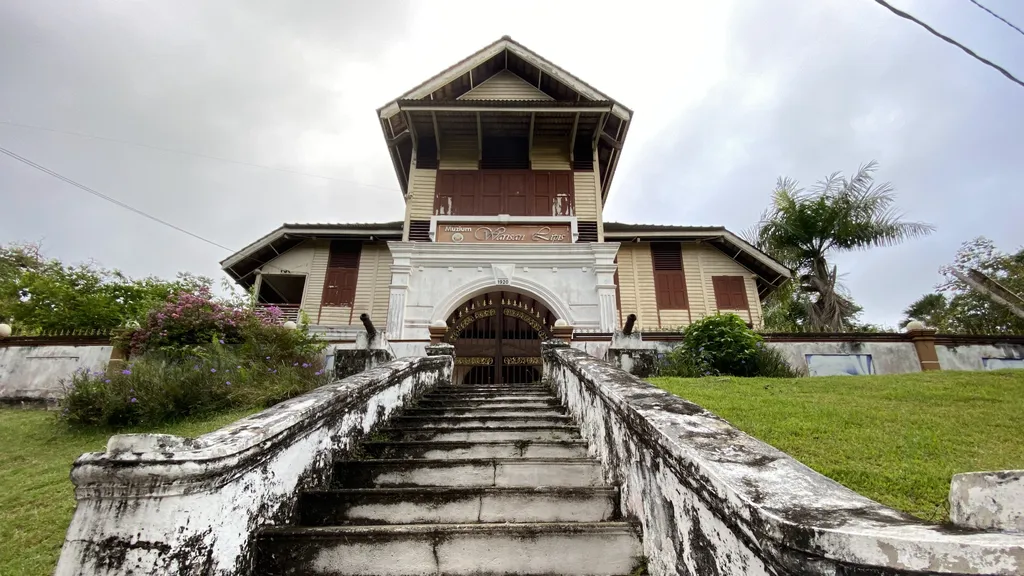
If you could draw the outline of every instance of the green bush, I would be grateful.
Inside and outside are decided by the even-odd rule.
[[[127,364],[121,369],[111,369],[104,372],[77,372],[64,384],[65,395],[60,404],[60,419],[74,427],[101,426],[115,428],[144,425],[155,425],[195,416],[201,416],[229,409],[248,407],[266,407],[309,391],[330,381],[319,357],[300,362],[249,358],[228,349],[184,362],[165,359],[156,354],[144,356]]]
[[[764,344],[763,339],[757,334],[737,315],[729,313],[702,318],[685,329],[683,342],[666,354],[660,373],[665,376],[694,377],[723,375],[744,376],[793,377],[797,375],[780,353]]]
[[[322,365],[325,342],[309,334],[306,325],[294,331],[279,325],[279,313],[258,311],[248,307],[215,301],[208,291],[200,290],[193,294],[176,294],[150,312],[145,325],[121,336],[121,344],[130,346],[133,354],[131,362],[123,367],[100,372],[77,372],[64,384],[65,394],[60,404],[60,419],[73,426],[103,426],[117,428],[142,425],[153,425],[230,409],[266,407],[311,390],[330,381]]]

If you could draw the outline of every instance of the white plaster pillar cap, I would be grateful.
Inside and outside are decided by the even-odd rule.
[[[297,329],[297,325],[296,322],[289,320],[284,323],[283,326],[286,329],[292,330]]]
[[[555,320],[554,325],[556,327],[565,327],[569,326],[568,322],[565,320],[560,318]]]
[[[436,320],[432,322],[430,326],[434,328],[447,328],[447,323],[443,320]]]
[[[9,337],[12,333],[12,327],[8,324],[0,323],[0,338],[5,338]]]
[[[926,325],[922,322],[917,320],[913,320],[908,323],[905,330],[909,332],[909,331],[922,330],[926,328]]]

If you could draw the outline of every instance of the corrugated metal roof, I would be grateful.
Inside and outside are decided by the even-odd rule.
[[[393,230],[402,231],[404,223],[403,221],[390,221],[392,222],[372,223],[286,223],[281,227],[291,229],[334,229],[343,230],[347,229],[360,230]]]
[[[642,224],[611,222],[604,222],[604,228],[605,232],[641,232],[645,231],[654,232],[695,232],[726,231],[726,228],[722,226],[684,226],[672,225],[650,224]]]

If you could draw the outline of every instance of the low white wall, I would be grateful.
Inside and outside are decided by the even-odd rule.
[[[942,370],[961,370],[965,371],[984,370],[988,369],[984,362],[984,358],[1002,359],[1007,358],[1020,359],[1024,358],[1024,344],[968,344],[964,345],[936,344],[936,351]]]
[[[124,435],[111,437],[106,452],[85,454],[76,461],[70,474],[76,489],[77,507],[67,534],[55,575],[60,576],[122,576],[146,574],[229,576],[253,574],[253,535],[263,526],[288,523],[293,517],[299,490],[326,487],[334,454],[345,450],[411,399],[433,385],[451,378],[452,360],[448,355],[395,360],[385,365],[330,384],[195,439],[163,435]]]
[[[874,342],[822,341],[818,342],[806,341],[798,342],[768,342],[769,346],[778,350],[784,355],[790,365],[806,374],[808,369],[807,355],[843,355],[862,354],[871,355],[871,364],[874,374],[895,374],[921,372],[921,367],[913,342]]]
[[[621,513],[640,523],[649,572],[654,576],[705,574],[728,575],[830,574],[834,575],[959,574],[1021,574],[1024,570],[1024,534],[953,531],[941,526],[923,524],[912,517],[872,501],[815,472],[780,451],[745,434],[700,407],[654,387],[577,349],[544,345],[545,371],[590,445],[590,452],[601,459],[607,481],[621,486]]]
[[[73,345],[69,344],[54,345],[6,344],[0,347],[0,403],[9,404],[26,403],[41,404],[45,403],[52,404],[64,394],[61,380],[66,379],[77,370],[99,371],[106,370],[113,348],[108,342],[104,345],[90,344]]]

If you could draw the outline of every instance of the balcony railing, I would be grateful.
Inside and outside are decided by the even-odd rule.
[[[277,316],[280,323],[291,321],[299,323],[300,308],[300,304],[257,304],[257,310],[265,314]],[[279,315],[272,309],[276,309],[280,311]]]

